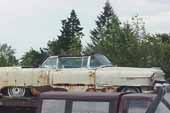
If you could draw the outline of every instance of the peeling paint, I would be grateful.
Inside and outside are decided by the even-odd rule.
[[[126,68],[123,70],[122,68],[112,67],[93,69],[82,68],[72,69],[64,69],[58,70],[54,69],[36,68],[23,68],[9,67],[7,68],[0,68],[0,88],[7,87],[11,87],[15,86],[22,87],[40,87],[49,86],[53,88],[61,88],[65,89],[69,91],[86,91],[91,88],[98,90],[104,90],[110,91],[110,88],[114,90],[120,86],[126,86],[124,85],[131,86],[141,86],[139,87],[146,86],[151,86],[153,81],[154,81],[154,78],[161,80],[163,79],[163,73],[159,72],[160,73],[156,73],[152,71],[146,70],[142,70],[136,69],[135,71],[131,69]]]

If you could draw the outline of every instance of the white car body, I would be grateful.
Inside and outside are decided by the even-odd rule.
[[[141,87],[152,87],[154,83],[154,81],[164,81],[164,75],[163,71],[157,68],[143,68],[121,67],[113,67],[110,63],[107,67],[107,65],[101,65],[97,67],[90,67],[90,63],[92,59],[92,57],[90,56],[86,56],[86,61],[85,65],[81,63],[81,67],[72,68],[71,69],[70,64],[64,67],[63,64],[60,69],[58,65],[59,63],[59,57],[57,56],[54,56],[50,57],[44,62],[40,68],[33,68],[11,67],[4,67],[0,68],[0,89],[6,88],[9,87],[26,87],[33,88],[40,87],[49,86],[53,88],[62,88],[67,90],[68,91],[86,91],[91,88],[100,90],[104,88],[111,87],[116,87],[118,88],[124,86]],[[51,67],[47,65],[46,66],[46,62],[51,58],[54,58],[54,61],[57,63],[51,62],[55,64]],[[62,57],[65,58],[80,58],[78,57]]]

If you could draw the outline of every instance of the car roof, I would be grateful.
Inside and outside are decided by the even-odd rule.
[[[148,94],[144,93],[133,93],[125,95],[121,98],[132,99],[136,99],[134,98],[143,99],[152,99],[152,100],[156,98],[157,95],[155,94],[150,94],[146,93]]]
[[[93,101],[93,99],[97,100],[95,99],[100,100],[108,100],[117,98],[121,95],[123,95],[123,93],[110,93],[94,92],[82,92],[84,93],[80,92],[61,92],[49,91],[51,92],[46,92],[41,94],[40,97],[40,98],[51,99],[51,98],[58,99],[82,99],[80,100],[84,99],[82,100],[87,99],[92,99]]]
[[[94,53],[92,54],[80,55],[68,55],[70,54],[66,55],[53,55],[48,57],[68,57],[73,58],[86,57],[97,55],[104,55],[99,53]]]
[[[93,101],[93,99],[97,100],[95,99],[100,100],[108,100],[118,98],[123,95],[122,99],[149,99],[153,100],[156,96],[156,94],[149,94],[133,93],[116,93],[118,92],[113,93],[109,93],[95,92],[61,92],[49,91],[51,92],[46,92],[41,94],[40,97],[40,98],[51,99],[51,98],[58,99],[89,99],[87,100],[92,99]]]

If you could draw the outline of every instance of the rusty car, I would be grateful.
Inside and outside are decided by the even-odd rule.
[[[162,87],[156,90],[156,92],[152,94],[136,93],[94,93],[96,92],[90,93],[75,93],[57,92],[59,93],[54,92],[50,92],[42,93],[40,96],[40,101],[37,109],[37,113],[88,113],[170,113],[170,91],[169,87],[164,88]]]
[[[53,92],[48,92],[40,95],[40,101],[41,99],[39,106],[37,110],[37,113],[56,113],[57,111],[60,113],[145,113],[145,112],[149,107],[156,97],[156,95],[154,94],[141,94],[137,93],[133,94],[119,93],[94,93],[90,92],[82,93],[75,93],[57,92],[59,93]]]
[[[126,92],[131,91],[140,93],[141,92],[152,90],[156,81],[164,81],[164,74],[162,70],[157,68],[145,68],[123,67],[118,67],[113,65],[108,58],[101,54],[96,54],[89,56],[74,57],[62,56],[51,56],[46,59],[39,68],[33,68],[11,67],[0,67],[0,85],[1,93],[9,96],[20,97],[28,95],[38,95],[38,92],[48,91],[51,90],[75,92],[100,91],[119,91]]]
[[[3,113],[57,113],[170,113],[170,85],[165,87],[160,87],[153,91],[155,92],[150,94],[142,93],[136,93],[116,92],[112,93],[108,92],[109,93],[97,92],[62,92],[50,91],[42,93],[37,97],[25,98],[26,97],[18,98],[14,98],[4,97],[0,98],[0,112]]]

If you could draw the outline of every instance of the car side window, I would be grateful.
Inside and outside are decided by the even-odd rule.
[[[90,62],[90,66],[91,68],[95,68],[100,66],[100,64],[97,60],[97,58],[96,60],[94,56],[92,56]]]
[[[128,108],[128,113],[145,113],[151,103],[151,101],[143,100],[132,100],[127,102],[129,103],[127,104]]]
[[[82,66],[81,67],[87,68],[88,57],[83,57],[82,60]]]
[[[66,101],[64,100],[59,100],[45,99],[47,100],[43,100],[42,103],[42,109],[41,113],[64,113],[65,111],[65,105]]]
[[[164,97],[168,102],[169,104],[170,102],[170,92],[167,92]]]
[[[170,111],[162,102],[160,103],[159,104],[157,108],[155,113],[170,113]]]
[[[94,102],[80,101],[73,101],[72,113],[109,113],[109,102]]]

